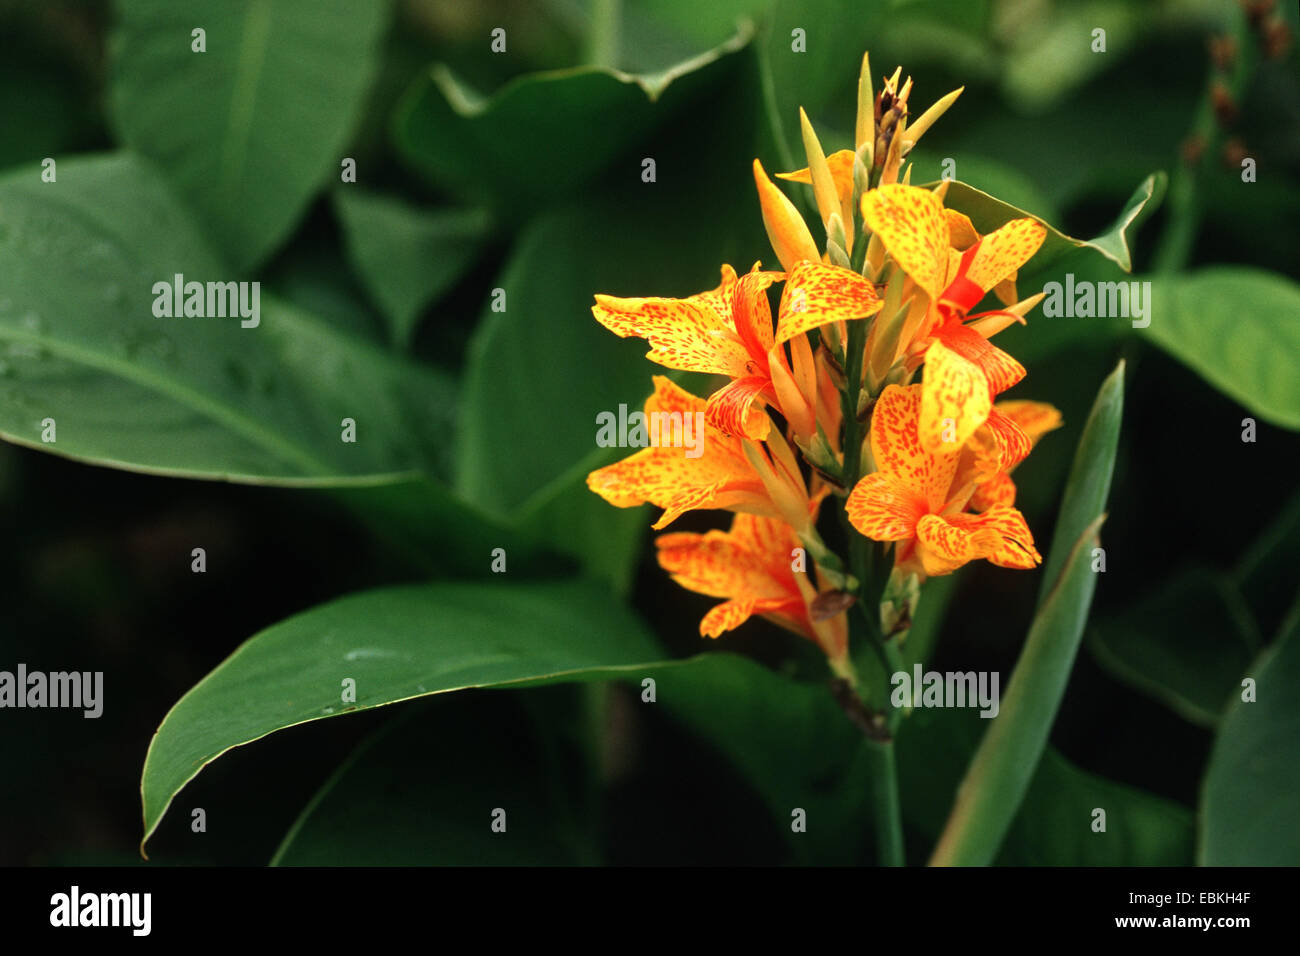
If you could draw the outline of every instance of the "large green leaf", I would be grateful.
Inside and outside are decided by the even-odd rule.
[[[869,819],[864,806],[868,765],[865,736],[843,715],[826,686],[793,682],[748,659],[725,653],[708,653],[654,673],[658,704],[725,755],[757,790],[790,843],[797,860],[846,864],[864,860],[869,844]],[[807,832],[792,830],[792,812],[802,808],[807,814]]]
[[[387,3],[344,0],[230,0],[216,5],[195,0],[118,0],[118,26],[114,37],[111,95],[115,123],[123,142],[157,161],[202,216],[224,255],[242,271],[266,258],[293,227],[309,201],[331,175],[338,176],[344,148],[377,65],[377,46],[387,18]],[[206,52],[192,52],[191,30],[206,30]]]
[[[645,184],[634,169],[582,201],[541,214],[522,229],[496,286],[504,296],[490,300],[470,346],[457,451],[457,490],[480,507],[561,532],[555,543],[621,587],[640,533],[639,524],[584,489],[585,472],[631,453],[634,449],[602,449],[595,445],[599,413],[639,409],[652,389],[651,376],[668,371],[645,360],[645,342],[620,339],[596,323],[590,312],[596,293],[681,296],[716,286],[721,262],[740,262],[742,271],[766,250],[750,172],[757,119],[756,104],[740,105],[717,117],[726,97],[700,106],[701,132],[685,144],[665,145],[657,152],[659,181]]]
[[[658,654],[642,624],[601,589],[588,583],[514,583],[448,583],[380,589],[338,599],[288,619],[252,637],[194,687],[167,714],[152,740],[143,771],[144,841],[151,836],[176,794],[208,764],[229,750],[288,727],[423,696],[467,688],[595,679],[631,669],[642,671]],[[354,681],[355,701],[343,702],[346,680]]]
[[[334,192],[335,207],[342,223],[349,256],[371,296],[388,321],[392,341],[403,347],[410,345],[421,309],[449,290],[478,257],[488,233],[489,217],[480,209],[445,209],[423,210],[392,197],[356,191],[345,187]]]
[[[945,200],[946,206],[966,214],[980,233],[988,233],[1012,219],[1027,217],[1038,219],[1047,227],[1047,236],[1041,248],[1027,268],[1035,272],[1075,249],[1090,249],[1117,264],[1126,272],[1132,269],[1132,239],[1141,223],[1160,203],[1168,180],[1165,173],[1159,172],[1147,177],[1135,190],[1110,227],[1095,237],[1085,240],[1066,235],[1042,219],[1040,214],[1019,209],[959,180],[950,183]]]
[[[1161,700],[1185,718],[1203,726],[1214,726],[1236,688],[1238,678],[1257,652],[1260,643],[1249,610],[1235,586],[1222,575],[1198,568],[1180,575],[1140,605],[1097,625],[1090,645],[1100,663],[1119,678]]]
[[[1190,865],[1194,852],[1193,812],[1173,802],[1082,770],[1048,745],[995,861],[1001,865],[1072,866]],[[974,753],[986,722],[975,711],[954,709],[916,709],[901,728],[897,750],[903,812],[906,823],[931,840],[939,836],[964,770]],[[1092,829],[1095,808],[1106,812],[1106,831],[1098,832]]]
[[[127,153],[63,161],[57,183],[43,183],[34,167],[0,179],[0,435],[9,440],[76,459],[138,471],[242,481],[331,484],[436,469],[436,459],[450,446],[454,388],[444,377],[387,354],[269,296],[260,296],[260,324],[244,329],[239,318],[155,317],[153,285],[183,273],[185,281],[214,282],[234,279],[207,248],[187,213],[177,204],[150,164]],[[356,442],[343,442],[344,418],[356,421]],[[43,442],[45,419],[55,419],[55,442]]]
[[[528,74],[513,80],[487,99],[462,84],[446,66],[436,66],[408,92],[395,119],[396,143],[407,161],[438,184],[519,213],[566,196],[622,156],[628,163],[626,175],[640,178],[642,157],[626,155],[634,144],[647,143],[645,156],[659,157],[655,134],[685,103],[726,81],[736,67],[733,54],[747,43],[751,32],[747,29],[711,51],[656,74],[637,76],[601,67],[585,67]]]
[[[1079,443],[1048,558],[1043,567],[1043,593],[1025,645],[1002,699],[999,715],[993,718],[960,786],[949,820],[931,859],[936,865],[985,865],[993,861],[1025,795],[1042,754],[1066,688],[1096,585],[1093,563],[1115,461],[1122,410],[1124,366],[1122,362],[1103,384]]]
[[[1296,375],[1295,356],[1300,353],[1300,284],[1282,275],[1242,266],[1216,266],[1188,275],[1158,276],[1151,280],[1154,297],[1150,325],[1142,333],[1251,412],[1272,423],[1291,429],[1300,429],[1300,376]]]
[[[518,698],[530,692],[519,692],[509,698],[446,699],[410,706],[354,751],[318,791],[286,835],[270,864],[279,866],[568,865],[592,860],[589,828],[560,786],[563,770],[553,729],[532,719]],[[493,810],[505,810],[505,832],[492,831]]]
[[[1243,675],[1255,681],[1255,701],[1242,701],[1242,688],[1221,723],[1203,783],[1200,810],[1200,863],[1213,866],[1300,866],[1300,816],[1295,795],[1300,788],[1300,713],[1295,690],[1300,683],[1300,603],[1294,606],[1278,638]]]

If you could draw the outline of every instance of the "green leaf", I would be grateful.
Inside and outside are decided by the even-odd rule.
[[[684,142],[667,141],[656,152],[660,182],[644,183],[635,169],[580,202],[541,213],[521,229],[512,253],[495,285],[503,294],[490,301],[469,348],[456,459],[458,492],[483,509],[556,532],[554,543],[619,588],[625,588],[643,526],[585,489],[586,472],[632,453],[632,449],[602,449],[596,445],[598,414],[640,409],[651,390],[653,374],[675,374],[646,361],[644,341],[619,339],[591,317],[595,294],[683,296],[717,286],[722,262],[740,262],[743,271],[765,250],[750,168],[758,122],[757,103],[730,105],[729,97],[719,94],[690,116],[699,132]]]
[[[305,484],[370,483],[423,470],[438,473],[437,460],[449,450],[455,392],[447,379],[351,337],[268,295],[260,295],[260,323],[243,329],[240,317],[156,317],[153,285],[183,273],[185,281],[222,282],[233,279],[208,250],[186,212],[173,200],[151,165],[126,153],[63,161],[55,184],[42,183],[34,168],[0,177],[0,437],[81,461],[144,472],[251,482]],[[356,443],[342,442],[344,417],[356,420]],[[55,442],[43,442],[46,419],[55,419]]]
[[[485,211],[472,209],[419,210],[400,199],[344,188],[333,193],[335,207],[342,224],[349,257],[373,300],[388,321],[391,340],[398,346],[409,347],[422,309],[448,291],[472,265],[483,248],[490,222]]]
[[[1164,702],[1183,717],[1202,726],[1214,727],[1237,686],[1237,679],[1251,661],[1260,644],[1249,609],[1230,579],[1199,567],[1181,575],[1138,606],[1096,627],[1090,645],[1101,664],[1118,678]]]
[[[1012,219],[1027,217],[1037,219],[1047,227],[1047,236],[1042,247],[1025,270],[1038,271],[1059,257],[1076,249],[1091,249],[1117,264],[1127,273],[1132,269],[1131,241],[1139,225],[1160,203],[1167,183],[1166,173],[1158,172],[1149,176],[1139,185],[1109,228],[1092,239],[1084,240],[1065,235],[1038,215],[1015,207],[961,181],[951,181],[945,200],[945,206],[966,214],[981,234],[987,234]],[[932,182],[927,188],[938,184]]]
[[[1001,865],[1032,866],[1089,866],[1190,865],[1194,855],[1194,824],[1192,812],[1179,804],[1084,771],[1048,745],[995,861]],[[917,709],[901,727],[897,748],[902,807],[906,824],[930,839],[937,837],[987,721],[971,710]],[[1106,810],[1106,831],[1097,833],[1091,829],[1094,808]]]
[[[749,659],[726,653],[707,653],[649,674],[656,679],[656,702],[730,760],[754,786],[767,805],[779,830],[788,838],[795,857],[806,862],[849,864],[864,860],[869,842],[867,814],[862,811],[868,765],[865,738],[839,709],[826,686],[792,682]],[[790,828],[795,807],[807,812],[807,832],[796,833]]]
[[[1142,333],[1231,398],[1268,422],[1290,429],[1300,429],[1300,377],[1296,376],[1294,358],[1300,351],[1300,284],[1282,275],[1242,266],[1217,266],[1188,275],[1161,276],[1151,280],[1154,294],[1150,325]]]
[[[1055,531],[1052,548],[1043,570],[1043,593],[1025,645],[1002,699],[1000,708],[967,771],[945,829],[930,861],[937,865],[985,865],[993,861],[1025,795],[1045,747],[1066,686],[1088,614],[1097,578],[1091,567],[1114,467],[1122,409],[1124,365],[1122,361],[1101,387],[1078,447]]]
[[[272,866],[571,865],[591,861],[590,833],[577,808],[568,803],[557,779],[563,772],[554,732],[531,719],[518,694],[475,699],[451,698],[402,708],[402,713],[353,752],[318,791],[293,824],[271,861]],[[491,830],[492,812],[498,807],[506,811],[505,835]]]
[[[118,22],[112,45],[111,105],[121,142],[156,160],[199,213],[225,256],[242,272],[262,261],[292,229],[310,200],[331,175],[338,175],[344,149],[377,66],[378,44],[387,19],[387,4],[331,0],[234,0],[215,5],[194,0],[119,0]],[[192,52],[191,30],[206,30],[206,52]]]
[[[446,66],[435,66],[413,86],[400,105],[395,120],[395,143],[408,162],[438,185],[511,210],[512,217],[570,194],[622,156],[628,177],[640,178],[642,157],[627,154],[633,145],[655,143],[658,131],[685,103],[725,82],[735,68],[735,53],[748,43],[751,31],[746,28],[718,48],[656,74],[637,76],[601,67],[584,67],[528,74],[511,81],[487,99],[464,86]]]
[[[588,583],[482,583],[452,583],[386,588],[344,597],[296,615],[250,638],[186,694],[165,717],[151,743],[143,771],[144,843],[153,833],[176,794],[208,764],[231,749],[292,726],[419,697],[467,688],[597,679],[630,669],[644,670],[659,654],[642,624],[600,588]],[[348,678],[355,682],[355,702],[342,703],[342,691]]]
[[[1300,821],[1295,796],[1300,787],[1300,712],[1295,691],[1300,681],[1300,603],[1294,606],[1278,638],[1244,674],[1255,681],[1256,700],[1247,703],[1237,696],[1223,719],[1208,764],[1201,793],[1199,863],[1212,866],[1300,866]]]

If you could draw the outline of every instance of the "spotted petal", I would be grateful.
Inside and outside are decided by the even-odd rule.
[[[921,448],[933,454],[948,451],[957,452],[987,419],[992,406],[988,381],[979,366],[935,340],[925,353],[925,370],[922,384],[918,430]]]
[[[928,190],[894,183],[866,192],[861,200],[864,220],[883,243],[886,250],[909,277],[933,299],[937,300],[944,288],[948,269],[950,242],[948,222],[941,201]]]
[[[875,314],[884,305],[873,285],[862,276],[851,270],[818,262],[799,262],[788,275],[779,308],[776,343],[783,343],[796,336],[832,322],[861,319]]]
[[[896,386],[885,387],[873,409],[870,431],[871,450],[878,472],[888,475],[923,502],[929,511],[939,511],[943,507],[958,464],[960,446],[955,446],[952,453],[937,454],[924,450],[918,430],[924,403],[922,385]]]

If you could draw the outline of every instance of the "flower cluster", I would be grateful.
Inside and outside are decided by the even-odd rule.
[[[703,421],[705,452],[692,458],[664,442],[589,474],[588,487],[619,508],[650,503],[663,509],[656,530],[694,509],[724,509],[735,513],[728,531],[662,534],[656,542],[659,562],[684,588],[725,600],[702,619],[701,634],[715,637],[758,614],[818,643],[838,674],[849,673],[846,607],[864,596],[867,573],[858,560],[843,560],[818,534],[819,511],[829,498],[847,520],[845,532],[878,542],[874,553],[893,552],[893,567],[881,601],[882,635],[903,631],[920,583],[980,558],[1009,568],[1032,568],[1042,561],[1024,518],[1016,508],[1012,472],[1042,435],[1060,424],[1059,412],[1045,404],[997,399],[1027,374],[1019,362],[989,342],[996,333],[1023,319],[1042,294],[1017,302],[1016,274],[1044,242],[1046,227],[1031,218],[1015,219],[982,236],[967,216],[944,205],[948,182],[931,189],[910,185],[909,150],[962,91],[952,91],[911,122],[908,106],[911,79],[899,87],[901,68],[874,94],[864,57],[854,147],[826,156],[806,116],[800,113],[808,167],[778,177],[810,186],[826,240],[820,247],[796,207],[755,160],[753,168],[765,227],[782,271],[763,270],[758,262],[743,276],[724,264],[718,287],[683,299],[595,297],[594,318],[618,336],[643,338],[651,345],[647,357],[668,369],[722,376],[726,382],[703,399],[658,375],[644,413]],[[990,292],[999,307],[972,312]],[[769,289],[782,285],[774,318]],[[873,553],[850,542],[849,554]]]

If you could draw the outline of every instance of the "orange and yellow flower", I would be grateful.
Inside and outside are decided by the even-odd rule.
[[[926,450],[920,439],[923,386],[886,386],[873,410],[869,441],[877,471],[865,476],[854,488],[845,504],[849,520],[861,534],[876,541],[897,543],[896,567],[928,576],[946,575],[972,560],[983,559],[1004,567],[1031,568],[1042,562],[1022,514],[1012,507],[997,505],[979,515],[963,513],[971,490],[956,483],[962,452],[937,453]]]
[[[847,624],[842,612],[825,617],[815,613],[813,604],[819,593],[805,572],[796,569],[804,560],[800,539],[791,526],[778,519],[747,514],[736,514],[728,531],[715,530],[704,533],[670,533],[655,539],[659,564],[684,588],[713,597],[727,599],[707,612],[700,624],[700,635],[714,638],[737,627],[756,614],[817,643],[834,663],[847,657]]]
[[[1028,218],[1012,220],[990,234],[978,238],[962,252],[955,247],[950,218],[939,197],[926,189],[894,184],[863,195],[862,216],[892,258],[929,302],[928,312],[909,342],[901,343],[909,367],[925,363],[920,431],[921,444],[930,452],[962,447],[978,428],[988,422],[999,445],[1004,471],[1014,466],[1029,452],[1029,441],[1013,422],[993,409],[993,398],[1023,379],[1026,372],[1019,362],[989,342],[988,337],[1012,322],[1020,320],[1037,298],[1012,308],[971,316],[967,313],[991,290],[1011,279],[1040,247],[1047,233],[1043,224]],[[968,237],[958,219],[958,244]]]
[[[770,403],[809,434],[812,430],[811,411],[816,395],[815,372],[804,334],[827,323],[868,318],[881,308],[874,286],[855,272],[819,262],[797,261],[789,274],[754,269],[740,278],[729,264],[722,267],[722,281],[716,289],[681,299],[654,297],[628,299],[597,294],[593,314],[601,324],[622,337],[644,337],[652,347],[646,357],[668,368],[726,375],[732,380],[707,399],[706,419],[721,431],[764,442],[770,435],[770,420],[763,407]],[[766,289],[781,279],[786,281],[774,331]],[[793,366],[783,346],[792,340]]]
[[[771,441],[760,445],[736,435],[725,433],[704,416],[699,455],[688,455],[680,443],[651,445],[616,463],[594,471],[587,476],[587,486],[615,507],[633,507],[649,503],[665,510],[652,527],[662,529],[688,510],[723,509],[782,518],[802,534],[811,528],[816,509],[793,454],[779,433],[773,432]],[[707,404],[662,375],[653,377],[655,390],[643,407],[648,421],[662,414],[677,427],[700,420]]]

